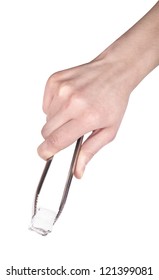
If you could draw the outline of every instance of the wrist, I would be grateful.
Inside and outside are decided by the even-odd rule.
[[[111,45],[100,55],[95,59],[108,63],[113,63],[121,66],[121,71],[123,70],[127,78],[127,83],[131,91],[159,64],[159,16],[158,18],[159,10],[159,1],[145,16],[124,34]]]

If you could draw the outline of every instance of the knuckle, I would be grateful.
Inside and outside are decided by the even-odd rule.
[[[49,90],[50,89],[51,90],[54,86],[54,85],[59,83],[60,81],[60,72],[56,72],[52,74],[48,79],[46,83],[45,90]]]
[[[90,108],[86,109],[85,110],[83,116],[84,121],[85,119],[85,123],[88,127],[92,128],[98,124],[100,123],[101,125],[101,122],[100,117],[98,112],[93,110]]]
[[[58,92],[58,97],[63,97],[61,98],[66,97],[67,97],[71,95],[72,94],[74,90],[73,91],[73,87],[71,83],[67,81],[63,81],[62,83],[61,81]]]
[[[54,84],[54,83],[59,81],[60,79],[60,75],[61,77],[60,72],[56,72],[52,74],[48,79],[47,84],[51,85]]]
[[[70,100],[71,104],[73,104],[78,107],[84,106],[84,104],[83,100],[80,95],[79,93],[78,95],[78,92],[75,88],[73,91],[72,97],[71,95]]]
[[[50,149],[56,149],[54,150],[58,151],[62,149],[62,143],[59,137],[57,136],[59,135],[53,134],[55,135],[50,135],[46,140],[48,148],[48,149],[52,150]]]
[[[66,102],[65,101],[64,107],[72,112],[72,115],[75,115],[76,117],[80,117],[81,120],[81,116],[84,121],[85,122],[87,118],[87,115],[85,113],[86,107],[85,103],[78,92],[76,91],[74,91],[72,95],[70,95]]]
[[[85,107],[84,103],[82,99],[75,86],[70,82],[62,82],[57,93],[58,99],[61,100],[63,109],[66,110],[66,109],[70,109],[74,111],[79,111],[80,109],[84,109]]]
[[[42,135],[45,140],[47,136],[46,127],[46,126],[44,126],[41,131],[41,135]]]

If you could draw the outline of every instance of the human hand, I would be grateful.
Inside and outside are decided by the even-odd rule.
[[[82,145],[74,173],[77,178],[81,178],[86,165],[95,154],[104,146],[113,140],[118,130],[127,106],[130,94],[142,79],[159,64],[159,19],[158,15],[159,9],[159,1],[150,12],[95,59],[89,63],[66,70],[55,73],[48,79],[45,90],[43,104],[43,109],[47,116],[47,120],[42,130],[42,134],[45,140],[38,148],[38,152],[41,157],[46,160],[58,152],[71,144],[84,134],[91,132],[91,134]]]
[[[62,149],[68,146],[75,141],[81,136],[89,132],[93,132],[91,134],[82,145],[75,171],[75,176],[79,179],[82,175],[86,165],[95,154],[104,146],[114,139],[119,127],[125,111],[128,102],[129,92],[126,86],[127,75],[123,69],[124,67],[122,62],[117,63],[111,62],[109,60],[97,58],[90,63],[55,73],[49,79],[46,85],[43,104],[43,109],[47,116],[47,121],[42,130],[42,134],[45,140],[43,144],[41,144],[38,150],[40,156],[45,159],[50,157]]]

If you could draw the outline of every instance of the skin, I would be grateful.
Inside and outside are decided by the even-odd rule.
[[[104,146],[113,140],[116,135],[127,107],[130,95],[133,90],[159,63],[159,1],[155,6],[141,19],[132,27],[97,57],[89,63],[58,72],[51,75],[46,84],[43,102],[43,109],[46,115],[46,123],[42,129],[42,134],[44,138],[44,142],[38,147],[38,152],[41,157],[46,160],[61,150],[65,148],[74,142],[81,136],[91,131],[90,136],[86,139],[81,148],[74,174],[77,178],[81,178],[87,164],[96,153]]]

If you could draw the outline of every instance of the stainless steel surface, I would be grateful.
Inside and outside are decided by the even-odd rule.
[[[83,139],[83,136],[77,140],[73,155],[70,166],[67,178],[64,189],[59,208],[57,213],[53,224],[55,224],[55,223],[61,214],[62,212],[67,199],[70,187],[74,172],[76,164],[80,150]],[[53,157],[49,159],[48,159],[46,163],[43,171],[38,185],[36,190],[33,207],[33,216],[36,215],[37,210],[38,198],[40,194],[43,184],[47,174],[52,162],[53,158]]]
[[[80,150],[81,145],[83,140],[83,136],[77,140],[73,155],[72,160],[70,166],[69,173],[68,171],[68,176],[66,181],[65,186],[62,197],[58,212],[55,218],[54,223],[55,225],[55,223],[61,214],[63,209],[66,202],[70,187],[74,172],[76,164]]]

